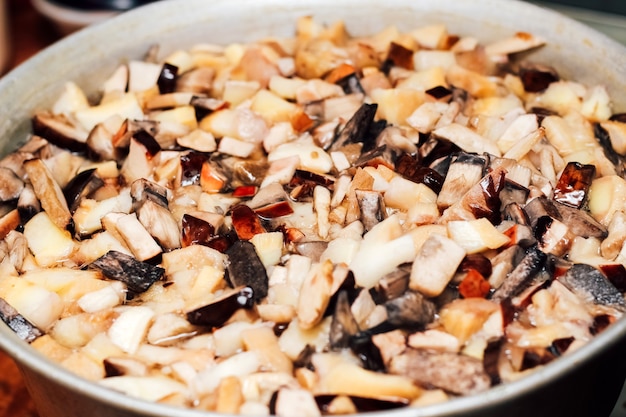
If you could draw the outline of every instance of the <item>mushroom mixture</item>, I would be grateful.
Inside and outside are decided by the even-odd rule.
[[[563,79],[554,69],[517,55],[543,46],[544,40],[523,32],[487,45],[470,36],[456,36],[438,23],[403,33],[393,26],[366,38],[349,35],[342,21],[326,26],[307,16],[297,20],[295,38],[270,38],[247,44],[199,44],[161,58],[155,46],[142,59],[122,64],[102,85],[97,97],[88,97],[77,84],[69,81],[53,106],[32,116],[32,134],[18,150],[0,160],[2,215],[0,219],[0,317],[38,352],[90,381],[149,401],[224,413],[290,416],[341,414],[424,405],[481,392],[519,378],[580,347],[621,317],[626,308],[626,179],[626,115],[613,112],[606,88]]]

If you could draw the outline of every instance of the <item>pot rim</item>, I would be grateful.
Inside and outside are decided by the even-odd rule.
[[[579,349],[564,356],[518,380],[499,385],[483,393],[452,399],[442,403],[416,408],[367,413],[368,416],[395,416],[399,417],[418,416],[438,416],[480,410],[486,404],[495,405],[505,403],[522,394],[537,390],[572,371],[576,367],[586,363],[626,339],[626,317],[623,317]],[[21,340],[3,323],[0,327],[0,347],[20,365],[73,391],[103,403],[150,416],[198,417],[219,414],[158,404],[131,397],[87,381],[46,358]],[[0,97],[8,90],[20,89],[20,78],[34,71],[41,71],[49,60],[95,38],[102,37],[118,29],[131,27],[146,13],[163,16],[165,11],[177,6],[192,18],[199,8],[219,10],[224,7],[231,7],[235,0],[213,0],[210,4],[204,0],[161,0],[118,15],[109,20],[81,30],[68,36],[47,48],[8,73],[0,81]],[[555,26],[566,25],[593,45],[601,43],[608,51],[621,52],[614,58],[617,67],[626,69],[626,48],[617,42],[594,30],[557,12],[519,0],[439,0],[436,6],[428,6],[428,0],[397,0],[400,4],[418,11],[420,7],[440,9],[443,3],[450,8],[454,5],[456,15],[478,3],[500,8],[506,2],[506,13],[532,16],[553,22]],[[322,0],[297,3],[284,0],[269,0],[265,3],[289,9],[303,10],[310,7],[336,6],[336,0]],[[19,127],[16,120],[0,121],[0,131],[13,137]],[[254,7],[258,0],[237,0],[241,7]],[[361,2],[357,0],[342,0],[342,7],[351,4],[357,7]],[[201,17],[193,17],[192,24],[201,21]]]

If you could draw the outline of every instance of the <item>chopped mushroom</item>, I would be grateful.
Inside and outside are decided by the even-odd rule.
[[[16,199],[19,197],[21,192],[24,188],[24,183],[13,171],[8,168],[0,167],[0,181],[2,185],[0,188],[0,201],[4,202]]]
[[[28,175],[28,178],[39,201],[42,207],[56,225],[60,228],[64,229],[70,223],[71,215],[67,203],[60,186],[55,180],[50,171],[41,159],[33,159],[24,163],[24,167]]]
[[[467,395],[482,392],[490,388],[491,384],[490,378],[485,372],[481,361],[468,356],[444,352],[434,353],[418,349],[410,349],[392,359],[389,367],[391,373],[399,375],[406,375],[421,385],[434,386],[455,394]]]
[[[90,268],[96,269],[101,271],[103,275],[110,279],[118,280],[126,284],[131,292],[136,294],[144,292],[155,282],[163,278],[165,270],[147,263],[137,261],[134,257],[115,251],[111,251],[90,264]]]
[[[4,323],[8,325],[16,334],[21,339],[29,343],[33,342],[37,338],[43,335],[44,333],[15,310],[12,306],[7,303],[4,299],[0,298],[0,317]]]

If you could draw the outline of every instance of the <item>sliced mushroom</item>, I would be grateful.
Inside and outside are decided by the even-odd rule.
[[[128,214],[123,214],[114,219],[113,227],[115,228],[115,232],[120,235],[137,260],[142,261],[146,261],[154,258],[158,256],[163,252],[160,246],[142,224],[139,220],[135,212]]]
[[[383,196],[380,192],[367,190],[355,190],[356,197],[358,202],[361,214],[360,219],[364,226],[366,231],[371,230],[375,225],[384,220],[386,213]]]
[[[153,136],[145,131],[141,131],[134,134],[130,142],[129,151],[128,155],[121,167],[121,173],[127,182],[131,183],[138,179],[150,177],[155,165],[154,159],[160,151],[160,146],[156,141]]]
[[[503,168],[498,167],[487,174],[464,195],[461,199],[445,210],[439,222],[445,222],[458,219],[465,220],[475,218],[485,218],[491,221],[492,224],[499,224],[501,219],[501,206],[500,193],[504,187],[506,172]]]
[[[210,303],[206,305],[193,310],[186,313],[187,319],[191,324],[212,327],[219,327],[225,324],[236,311],[240,309],[252,309],[255,304],[255,297],[254,290],[250,287],[242,286],[226,292],[220,297],[214,300]]]
[[[3,215],[0,219],[0,239],[4,239],[9,233],[17,228],[22,222],[21,214],[18,209],[14,209]],[[25,219],[24,223],[28,221]]]
[[[166,272],[163,268],[139,261],[132,257],[123,253],[115,251],[110,251],[90,264],[89,268],[101,271],[105,277],[125,283],[130,291],[135,294],[142,293],[146,291],[157,281],[161,280]]]
[[[466,254],[465,250],[454,241],[442,235],[432,234],[424,243],[413,263],[409,285],[411,289],[418,291],[427,296],[436,296],[442,293],[444,289],[449,283]]]
[[[96,169],[92,168],[79,173],[64,187],[63,192],[71,213],[75,212],[80,203],[81,199],[86,197],[99,188],[104,185],[104,181],[96,175]]]
[[[580,209],[587,199],[588,192],[595,175],[596,167],[593,165],[586,165],[575,162],[569,162],[561,174],[554,190],[554,200],[562,204],[578,209]]]
[[[282,417],[288,417],[296,415],[304,417],[316,417],[322,415],[312,394],[309,390],[293,388],[281,388],[276,392],[273,404],[274,411],[272,414]]]
[[[62,148],[77,152],[83,152],[87,150],[86,141],[87,143],[88,132],[81,128],[76,126],[69,121],[65,115],[57,115],[47,112],[41,112],[34,115],[32,122],[33,133],[46,139],[50,142]]]
[[[416,183],[423,183],[437,194],[440,194],[445,178],[432,168],[426,166],[422,166],[418,160],[417,155],[414,156],[407,153],[402,153],[397,159],[395,165],[395,171],[404,177]]]
[[[165,208],[168,208],[168,189],[154,182],[148,180],[144,178],[140,178],[132,183],[130,190],[133,199],[135,210],[147,201],[151,201]]]
[[[416,349],[408,349],[406,352],[393,358],[389,367],[389,371],[394,374],[408,376],[420,385],[438,387],[455,394],[467,395],[479,393],[488,390],[491,386],[491,380],[484,370],[482,362],[475,358],[459,354],[440,352],[435,353]]]
[[[463,153],[454,159],[449,168],[446,175],[440,192],[437,198],[437,203],[440,208],[446,208],[457,202],[476,184],[482,179],[486,164],[486,159],[480,156]]]
[[[503,284],[507,277],[520,262],[524,256],[524,251],[520,245],[513,245],[505,249],[492,258],[491,262],[492,264],[492,273],[488,275],[490,285],[494,288],[498,288]]]
[[[539,64],[533,63],[525,63],[520,66],[519,75],[524,87],[525,91],[530,92],[540,92],[545,90],[553,82],[559,81],[560,79],[559,75],[554,68]]]
[[[451,142],[463,150],[463,151],[472,153],[485,152],[497,156],[501,156],[501,152],[495,143],[477,133],[473,130],[465,126],[458,123],[453,123],[436,128],[432,133],[437,138],[442,138]]]
[[[123,158],[127,149],[129,137],[126,136],[128,126],[128,122],[123,119],[119,116],[113,116],[108,119],[100,123],[96,124],[89,134],[86,143],[88,150],[88,155],[91,159],[98,160],[119,160]]]
[[[267,232],[264,228],[258,215],[248,206],[244,204],[239,204],[231,209],[231,216],[234,230],[239,238],[242,240],[250,240],[254,235]]]
[[[330,147],[330,151],[335,151],[339,150],[344,146],[350,143],[357,142],[363,142],[363,139],[367,137],[368,130],[373,122],[377,109],[377,104],[363,104],[341,130],[339,134]]]
[[[312,359],[313,364],[320,378],[318,384],[319,392],[325,392],[329,394],[342,394],[346,395],[381,399],[390,398],[402,398],[411,400],[417,398],[422,391],[410,378],[400,374],[391,375],[364,369],[356,364],[346,361],[334,354],[315,354]]]
[[[422,330],[430,323],[434,321],[437,308],[435,304],[420,293],[415,291],[406,291],[403,295],[388,301],[384,304],[386,309],[389,323],[399,328],[410,330]]]
[[[571,232],[575,235],[587,238],[592,237],[603,239],[608,235],[607,228],[591,216],[587,211],[571,207],[561,204],[555,204],[560,215],[562,222],[567,225]]]
[[[404,265],[401,265],[394,271],[382,277],[379,281],[375,288],[374,299],[379,303],[384,303],[384,302],[401,296],[407,289],[409,285],[410,273],[410,268]]]
[[[261,300],[267,296],[269,286],[267,273],[265,268],[257,253],[253,244],[247,241],[240,240],[233,243],[225,252],[228,257],[228,266],[227,264],[228,279],[233,287],[246,286],[252,288],[256,300]]]
[[[25,318],[14,308],[9,304],[4,299],[0,298],[0,317],[5,324],[12,330],[15,332],[18,337],[28,343],[32,342],[36,339],[44,334],[41,330]]]
[[[181,233],[178,224],[171,211],[152,200],[147,200],[136,210],[137,218],[144,227],[163,249],[168,250],[176,249],[181,247]]]
[[[112,377],[128,375],[131,376],[148,376],[148,366],[144,363],[134,359],[121,357],[108,357],[103,360],[103,364],[105,371],[106,377]]]
[[[301,328],[306,330],[315,327],[323,318],[331,298],[334,280],[333,273],[333,266],[331,261],[327,260],[319,264],[313,265],[306,276],[302,284],[299,297],[297,303],[297,310],[298,324]]]
[[[522,260],[515,267],[500,286],[495,291],[492,295],[491,299],[498,302],[516,295],[520,293],[530,283],[533,278],[544,266],[547,260],[547,255],[535,246],[527,249],[526,254]]]
[[[161,68],[159,76],[157,80],[157,85],[161,94],[165,94],[174,92],[176,88],[177,84],[177,79],[179,68],[176,66],[168,63],[164,63]]]
[[[71,220],[71,214],[60,186],[54,179],[50,171],[41,159],[35,159],[24,162],[24,167],[28,175],[28,178],[39,201],[42,207],[51,219],[59,228],[64,229],[68,226]]]
[[[359,327],[350,308],[350,305],[347,291],[339,291],[331,324],[329,338],[330,347],[333,349],[341,349],[349,347],[350,338],[358,333]]]
[[[200,95],[208,95],[212,87],[215,75],[215,69],[210,67],[200,67],[187,72],[181,75],[176,78],[176,92],[189,92]]]
[[[10,168],[0,167],[0,201],[3,202],[14,200],[18,198],[20,194],[24,187],[24,183]]]
[[[559,282],[563,283],[568,289],[585,301],[592,304],[611,306],[621,311],[626,311],[626,303],[622,294],[606,277],[602,272],[592,266],[585,264],[574,264],[564,275],[558,278]]]

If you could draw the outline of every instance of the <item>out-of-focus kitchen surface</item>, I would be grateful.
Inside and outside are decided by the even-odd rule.
[[[563,13],[617,40],[622,43],[626,44],[626,1],[622,0],[552,0],[548,1],[530,1],[541,6],[552,8]]]
[[[9,70],[20,64],[39,51],[60,39],[62,35],[54,24],[35,10],[30,0],[6,0],[8,29],[9,53],[5,70]],[[626,0],[553,0],[549,2],[533,2],[544,6],[553,8],[587,24],[625,44],[626,44]],[[30,399],[16,366],[10,358],[0,351],[0,417],[37,417],[37,413]],[[626,417],[626,409],[623,404],[626,400],[626,394],[618,403],[616,410],[611,417]]]
[[[49,21],[39,14],[28,0],[8,0],[7,5],[9,52],[9,56],[7,69],[10,69],[18,65],[42,49],[60,39],[60,36]]]

